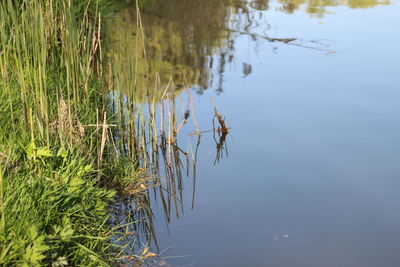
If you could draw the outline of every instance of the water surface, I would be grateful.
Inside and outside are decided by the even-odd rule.
[[[272,1],[264,0],[245,1],[237,0],[152,0],[140,7],[145,41],[139,44],[133,40],[138,33],[134,6],[123,11],[116,18],[121,39],[143,67],[136,72],[143,77],[143,85],[157,82],[162,89],[172,85],[177,102],[191,95],[198,125],[203,130],[212,129],[213,108],[211,97],[231,128],[222,148],[211,132],[202,134],[196,156],[196,176],[192,164],[188,178],[184,174],[176,196],[179,208],[166,211],[158,192],[150,194],[156,243],[152,240],[153,249],[165,250],[163,256],[187,256],[164,260],[172,266],[293,266],[299,267],[342,266],[400,266],[400,215],[398,208],[400,201],[400,49],[400,3],[396,1],[356,0],[323,1],[289,0]],[[187,135],[196,129],[192,121],[178,134],[181,147],[195,153],[198,135]],[[146,53],[137,53],[138,47],[146,47]],[[143,94],[158,94],[147,90]]]

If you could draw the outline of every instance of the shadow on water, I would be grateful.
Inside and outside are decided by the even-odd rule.
[[[269,35],[270,26],[265,13],[271,6],[268,0],[243,1],[239,0],[193,0],[189,1],[175,0],[156,0],[147,2],[140,8],[133,6],[122,11],[113,18],[111,23],[110,46],[107,56],[107,80],[109,84],[110,92],[108,96],[117,121],[124,122],[110,132],[114,146],[108,153],[121,157],[126,157],[136,162],[139,158],[138,166],[149,169],[154,177],[145,182],[141,191],[137,193],[134,198],[121,200],[116,207],[118,211],[113,220],[128,224],[124,232],[132,232],[135,240],[130,240],[130,245],[125,248],[124,255],[139,254],[138,250],[145,250],[149,246],[159,252],[165,248],[159,248],[156,236],[154,207],[163,210],[167,229],[171,219],[185,216],[183,191],[185,180],[189,176],[192,185],[191,208],[195,208],[197,157],[202,138],[213,138],[216,145],[214,165],[228,157],[227,137],[229,131],[221,114],[214,108],[214,118],[209,118],[213,125],[211,130],[201,129],[197,123],[191,96],[192,90],[201,95],[206,89],[212,89],[219,93],[224,92],[224,75],[228,64],[239,64],[242,68],[243,78],[251,75],[254,67],[248,62],[237,62],[235,58],[237,37],[246,36],[255,44],[271,43],[273,51],[278,48],[275,44],[300,47],[320,51],[329,54],[334,52],[329,45],[317,40],[303,40],[297,37]],[[328,13],[327,9],[332,6],[346,5],[352,8],[365,7],[389,3],[388,1],[366,0],[331,1],[279,0],[279,10],[290,14],[304,6],[310,15],[323,16]],[[196,136],[193,148],[187,149],[183,148],[179,136],[183,132]],[[124,259],[140,261],[145,259],[138,257],[123,256]]]

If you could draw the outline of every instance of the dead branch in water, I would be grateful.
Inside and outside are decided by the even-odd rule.
[[[214,103],[213,102],[214,110],[213,125],[214,139],[216,143],[217,147],[217,154],[214,163],[215,165],[224,155],[228,156],[228,152],[226,144],[226,138],[229,132],[229,128],[227,126],[225,122],[225,118],[219,113]],[[216,118],[219,124],[218,128],[216,130],[215,125],[215,118]],[[218,134],[219,140],[217,140],[216,136],[216,132]]]
[[[218,111],[215,105],[214,106],[214,114],[213,123],[214,125],[214,120],[216,117],[219,124],[219,126],[216,131],[221,134],[223,135],[227,135],[229,131],[229,128],[226,126],[225,119]],[[215,132],[215,127],[214,130]]]

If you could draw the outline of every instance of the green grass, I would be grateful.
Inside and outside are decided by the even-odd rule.
[[[112,32],[106,31],[108,15],[124,5],[116,1],[102,0],[5,0],[0,3],[0,266],[106,266],[127,255],[120,241],[125,240],[119,226],[112,228],[110,221],[110,205],[116,193],[134,194],[146,188],[145,184],[150,183],[146,177],[146,168],[158,165],[162,156],[170,182],[175,190],[176,181],[173,176],[181,177],[181,150],[176,143],[177,134],[186,122],[186,118],[179,123],[176,113],[177,106],[172,93],[164,89],[158,94],[143,94],[143,92],[158,92],[159,88],[148,88],[145,82],[136,82],[147,65],[146,60],[142,62],[135,57],[145,51],[140,45],[134,54],[124,46],[125,39],[114,43],[114,48],[106,51],[104,35]],[[144,43],[143,27],[139,22],[134,43]],[[164,203],[172,201],[170,196]]]
[[[65,150],[52,151],[45,148],[37,149],[36,160],[29,161],[30,153],[17,151],[8,155],[9,161],[3,165],[0,178],[2,199],[0,244],[1,248],[0,261],[3,266],[29,266],[50,265],[59,266],[68,265],[96,266],[107,265],[109,253],[111,252],[110,235],[112,231],[107,224],[108,212],[107,206],[114,193],[94,186],[96,173],[86,157],[78,152]]]
[[[102,80],[102,38],[103,12],[112,6],[106,1],[33,0],[19,1],[5,0],[0,3],[0,211],[0,266],[96,266],[109,265],[119,250],[109,242],[116,230],[108,224],[109,204],[115,194],[114,185],[124,186],[136,180],[135,168],[122,169],[119,158],[112,159],[108,155],[108,120]]]

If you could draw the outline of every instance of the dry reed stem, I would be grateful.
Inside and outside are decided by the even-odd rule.
[[[108,113],[104,112],[103,124],[102,126],[103,128],[101,140],[101,145],[99,157],[99,168],[102,165],[103,157],[104,150],[107,138],[107,114]]]

